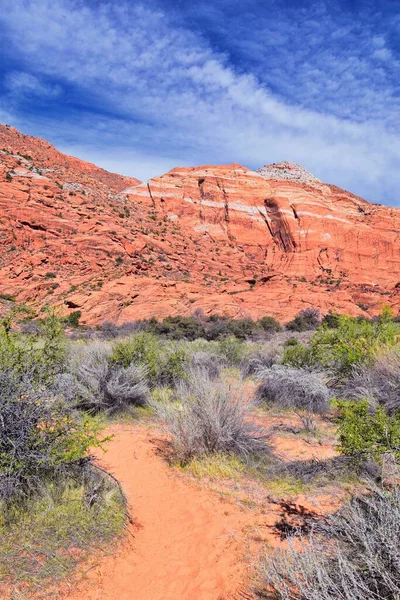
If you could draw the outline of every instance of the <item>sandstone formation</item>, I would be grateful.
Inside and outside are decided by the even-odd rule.
[[[196,309],[238,317],[272,315],[285,322],[304,307],[317,306],[324,313],[332,310],[354,314],[374,315],[387,303],[398,312],[400,307],[400,210],[372,204],[348,192],[322,182],[297,165],[281,163],[264,167],[255,172],[236,164],[175,169],[146,183],[109,173],[90,164],[61,154],[45,141],[23,135],[8,126],[0,127],[0,294],[8,294],[40,310],[46,304],[55,304],[65,313],[78,309],[82,311],[82,322],[93,324],[108,320],[123,322],[151,316],[163,317],[174,314],[191,315]]]

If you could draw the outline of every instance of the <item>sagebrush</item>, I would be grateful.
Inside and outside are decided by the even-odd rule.
[[[400,593],[400,491],[397,485],[391,490],[375,488],[370,494],[355,496],[333,515],[324,522],[314,525],[310,536],[297,538],[289,542],[289,549],[266,556],[261,568],[268,587],[273,588],[276,598],[282,600],[398,600]]]
[[[256,454],[264,454],[269,451],[268,440],[268,433],[251,419],[251,412],[254,404],[246,395],[242,382],[231,382],[225,379],[213,380],[205,371],[197,370],[190,373],[189,381],[179,384],[176,394],[177,403],[157,403],[156,408],[171,437],[176,456],[183,464],[192,458],[220,452],[237,454],[244,459]]]
[[[275,365],[270,368],[264,369],[258,372],[258,378],[260,383],[257,389],[257,398],[262,402],[273,404],[283,408],[291,408],[300,409],[314,413],[324,413],[328,411],[330,394],[329,390],[319,374],[313,373],[303,369],[296,369],[291,367],[280,365]]]

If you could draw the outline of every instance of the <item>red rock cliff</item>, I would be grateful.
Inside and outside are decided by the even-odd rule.
[[[38,308],[47,303],[59,304],[65,312],[79,308],[85,322],[94,323],[109,320],[121,322],[154,315],[191,314],[196,308],[230,315],[259,317],[268,314],[286,321],[304,307],[315,306],[326,312],[333,310],[355,314],[376,314],[385,303],[400,309],[400,210],[372,204],[350,193],[317,180],[299,166],[286,163],[266,166],[255,172],[238,165],[177,168],[146,183],[116,175],[60,153],[44,141],[24,136],[12,128],[0,125],[0,293],[7,293]]]

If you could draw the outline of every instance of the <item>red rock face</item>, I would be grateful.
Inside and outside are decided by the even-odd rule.
[[[238,317],[272,315],[285,322],[305,306],[319,307],[323,313],[333,310],[344,313],[374,315],[386,304],[400,309],[400,210],[371,204],[334,186],[324,184],[296,165],[285,163],[262,168],[258,174],[239,165],[177,168],[146,183],[109,173],[92,165],[61,154],[44,141],[24,136],[12,128],[0,127],[0,292],[14,295],[17,300],[40,308],[47,303],[58,305],[64,313],[80,308],[83,322],[96,323],[106,320],[121,322],[152,316],[162,317],[173,314],[190,315],[196,309]]]

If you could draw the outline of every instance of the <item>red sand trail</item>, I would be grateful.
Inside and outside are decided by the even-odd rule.
[[[248,510],[222,500],[216,495],[179,476],[168,468],[158,453],[150,431],[142,426],[116,425],[111,428],[114,437],[108,446],[108,451],[102,459],[102,465],[115,475],[122,484],[127,497],[134,524],[130,529],[132,534],[121,545],[114,556],[105,556],[87,575],[68,596],[68,600],[222,600],[251,597],[242,591],[248,575],[243,558],[246,551],[246,529],[253,524],[255,515]]]

